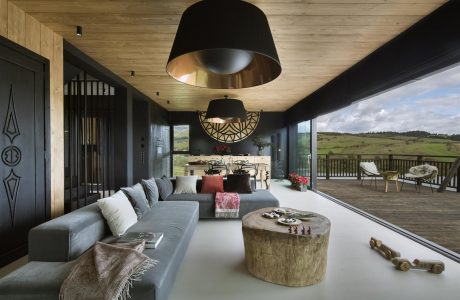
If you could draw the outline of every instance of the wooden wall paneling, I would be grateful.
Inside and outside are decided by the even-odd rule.
[[[3,37],[8,37],[8,1],[6,0],[0,0],[0,35],[5,36]]]
[[[53,55],[50,66],[50,72],[51,76],[50,85],[50,105],[51,149],[51,201],[54,205],[54,209],[52,211],[52,217],[56,217],[64,213],[64,155],[64,147],[63,143],[64,139],[64,123],[63,119],[64,115],[63,106],[63,97],[64,93],[63,88],[63,78],[64,74],[63,65],[63,37],[53,32]]]
[[[64,151],[63,138],[63,40],[61,36],[55,33],[46,26],[41,25],[41,55],[49,59],[50,63],[50,121],[51,135],[50,139],[51,145],[51,211],[52,218],[63,214],[64,210],[64,159],[63,155]]]
[[[41,27],[41,43],[40,54],[51,61],[53,57],[54,51],[53,47],[54,39],[53,31],[49,28],[46,26],[42,24]]]
[[[18,8],[17,6],[10,2],[8,2],[8,38],[13,41],[25,47],[25,12]]]
[[[31,16],[27,14],[25,16],[25,47],[39,54],[40,54],[41,46],[41,25],[36,19]]]

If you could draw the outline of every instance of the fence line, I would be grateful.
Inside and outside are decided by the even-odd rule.
[[[361,174],[359,166],[360,162],[365,161],[374,161],[380,171],[385,171],[390,170],[399,172],[401,177],[404,178],[404,174],[407,173],[410,167],[423,164],[435,165],[438,169],[438,175],[434,182],[435,184],[440,185],[457,157],[455,156],[434,156],[412,155],[386,154],[327,154],[325,155],[318,155],[317,162],[317,176],[326,178],[355,177],[361,180]],[[447,187],[456,189],[460,193],[460,167],[448,184]],[[309,165],[305,158],[299,161],[299,169]],[[411,180],[406,178],[406,180]]]

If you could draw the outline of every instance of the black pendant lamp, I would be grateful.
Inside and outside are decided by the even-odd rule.
[[[181,18],[166,68],[167,73],[178,81],[195,86],[217,89],[227,89],[246,88],[260,85],[270,82],[279,76],[281,72],[281,66],[266,16],[259,8],[247,2],[238,0],[205,0],[196,3],[186,9]]]
[[[205,118],[207,122],[216,123],[235,123],[244,122],[247,118],[247,114],[242,101],[237,99],[228,99],[226,95],[224,99],[215,99],[210,101],[208,107]]]

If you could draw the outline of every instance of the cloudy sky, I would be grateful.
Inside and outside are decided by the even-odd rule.
[[[318,131],[361,133],[362,132],[395,131],[402,132],[406,131],[421,130],[433,133],[460,134],[460,66],[455,67],[370,98],[366,100],[357,102],[345,108],[318,118]]]

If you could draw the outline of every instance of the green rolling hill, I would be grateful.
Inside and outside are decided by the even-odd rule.
[[[357,134],[325,132],[318,132],[318,154],[394,154],[446,156],[460,156],[460,141],[452,139],[458,136],[438,136],[427,133],[422,134],[414,133],[412,137],[410,133],[363,133]]]

